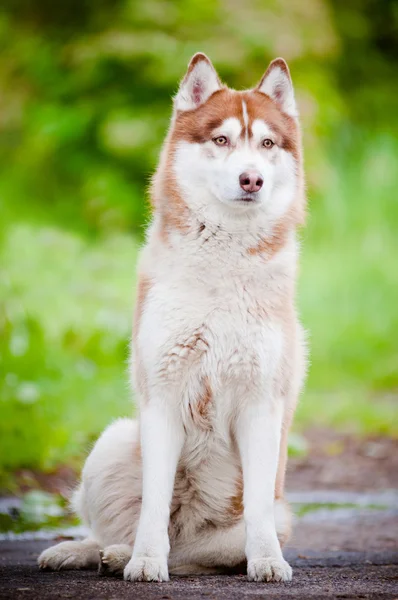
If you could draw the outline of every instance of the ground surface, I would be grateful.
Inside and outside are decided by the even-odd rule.
[[[165,599],[176,600],[213,598],[218,600],[247,598],[288,597],[305,600],[311,598],[393,599],[398,597],[398,551],[347,552],[343,551],[323,552],[288,550],[286,555],[294,569],[293,581],[286,584],[260,584],[247,582],[244,575],[207,576],[195,577],[172,577],[170,582],[161,584],[147,583],[134,584],[111,578],[101,578],[93,571],[40,572],[36,565],[36,556],[49,544],[45,542],[2,542],[0,546],[1,554],[0,579],[0,599],[32,599],[74,598],[84,600],[119,599],[156,600]]]
[[[288,495],[297,515],[293,536],[284,553],[294,569],[293,582],[286,584],[265,584],[249,583],[243,574],[199,577],[172,577],[168,584],[134,584],[111,578],[100,578],[94,571],[40,572],[36,565],[36,559],[41,550],[54,543],[52,539],[5,539],[0,540],[0,599],[42,600],[74,598],[78,600],[122,600],[126,599],[165,600],[201,599],[210,598],[216,600],[250,598],[292,598],[304,600],[311,598],[382,599],[398,600],[398,461],[397,443],[387,439],[369,439],[361,442],[324,432],[314,432],[309,436],[311,451],[307,457],[291,459],[288,475]],[[55,478],[51,484],[57,489],[62,483],[62,477],[55,486]]]
[[[305,435],[308,445],[308,454],[301,458],[291,457],[288,464],[287,488],[291,490],[311,490],[315,489],[369,491],[393,488],[398,490],[398,439],[376,436],[364,438],[341,434],[327,428],[313,428],[306,431]]]

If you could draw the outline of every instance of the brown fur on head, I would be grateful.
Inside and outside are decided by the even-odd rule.
[[[287,232],[304,222],[305,199],[302,162],[301,135],[293,89],[287,64],[280,58],[273,61],[257,86],[251,90],[235,91],[222,84],[209,59],[201,52],[192,58],[175,99],[172,121],[152,187],[152,202],[161,216],[164,240],[173,230],[185,235],[198,222],[209,220],[218,225],[240,219],[252,219],[255,213],[263,221],[267,235],[256,251],[270,243],[275,236],[279,239]],[[255,171],[262,182],[262,188],[247,193],[240,184],[240,176],[248,171]]]

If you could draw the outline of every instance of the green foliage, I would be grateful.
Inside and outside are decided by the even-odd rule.
[[[128,237],[120,234],[92,242],[61,230],[18,224],[11,227],[4,244],[2,257],[6,266],[1,283],[2,311],[0,325],[2,329],[1,354],[5,377],[0,379],[0,395],[3,418],[0,427],[0,456],[4,467],[33,466],[52,467],[65,456],[77,456],[109,421],[129,408],[126,368],[134,270],[138,245]]]
[[[5,0],[0,11],[0,278],[0,469],[11,470],[23,466],[46,468],[77,458],[111,418],[131,412],[126,370],[137,252],[147,213],[145,193],[167,126],[173,93],[191,55],[199,49],[209,54],[228,84],[239,88],[252,85],[260,78],[270,59],[282,54],[290,63],[302,116],[310,206],[308,227],[304,232],[299,300],[311,348],[311,364],[307,392],[298,410],[298,427],[321,423],[365,432],[398,433],[394,412],[398,386],[397,245],[398,206],[396,200],[398,118],[394,105],[397,95],[396,60],[397,2],[385,0],[382,11],[374,0],[349,3],[323,0],[231,3],[224,0],[151,0],[141,3],[130,0],[98,0],[94,2],[34,0]]]

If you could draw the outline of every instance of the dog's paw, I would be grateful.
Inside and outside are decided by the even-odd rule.
[[[164,582],[169,580],[167,562],[165,559],[158,557],[132,557],[124,570],[124,579],[128,581],[145,581]]]
[[[104,549],[100,551],[100,559],[99,574],[104,576],[121,575],[123,574],[124,569],[130,560],[132,553],[132,548],[127,545],[122,545],[116,544],[114,545],[108,546]]]
[[[288,563],[283,559],[278,559],[270,557],[265,558],[260,558],[251,560],[248,562],[247,573],[249,581],[264,582],[282,582],[291,581],[292,577],[292,569]]]
[[[41,570],[66,570],[88,568],[95,566],[95,558],[98,557],[96,563],[99,564],[99,559],[98,552],[80,542],[69,541],[71,542],[62,542],[43,551],[38,558],[38,564]]]

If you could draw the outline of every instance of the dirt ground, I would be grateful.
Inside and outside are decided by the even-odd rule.
[[[287,489],[296,491],[313,489],[367,491],[387,489],[398,489],[398,439],[371,437],[364,439],[358,438],[348,435],[343,435],[327,429],[312,429],[306,433],[305,437],[309,445],[309,454],[302,458],[289,458],[287,481]]]
[[[305,435],[309,450],[307,455],[301,458],[290,457],[288,467],[287,488],[294,491],[320,489],[326,490],[331,489],[363,491],[393,488],[398,490],[398,440],[376,437],[363,439],[337,433],[331,430],[318,428],[307,431]],[[23,492],[36,487],[67,496],[77,481],[78,475],[72,468],[64,466],[52,473],[44,473],[21,469],[16,475],[16,490]]]
[[[287,478],[288,495],[297,513],[293,536],[284,552],[294,570],[293,581],[285,584],[268,584],[248,583],[244,574],[192,577],[172,577],[170,582],[161,584],[149,583],[131,584],[120,579],[101,577],[93,571],[40,572],[36,565],[36,559],[41,550],[55,542],[48,540],[0,540],[0,599],[44,600],[74,598],[78,600],[115,600],[134,599],[141,600],[229,599],[282,597],[306,600],[310,598],[379,599],[398,600],[398,441],[386,439],[357,440],[325,431],[313,430],[308,436],[311,451],[305,458],[291,458]],[[38,474],[20,474],[22,481],[35,481],[51,491],[62,491],[69,489],[75,478],[74,472],[66,470],[44,478]],[[299,511],[303,507],[317,506],[317,510]]]

